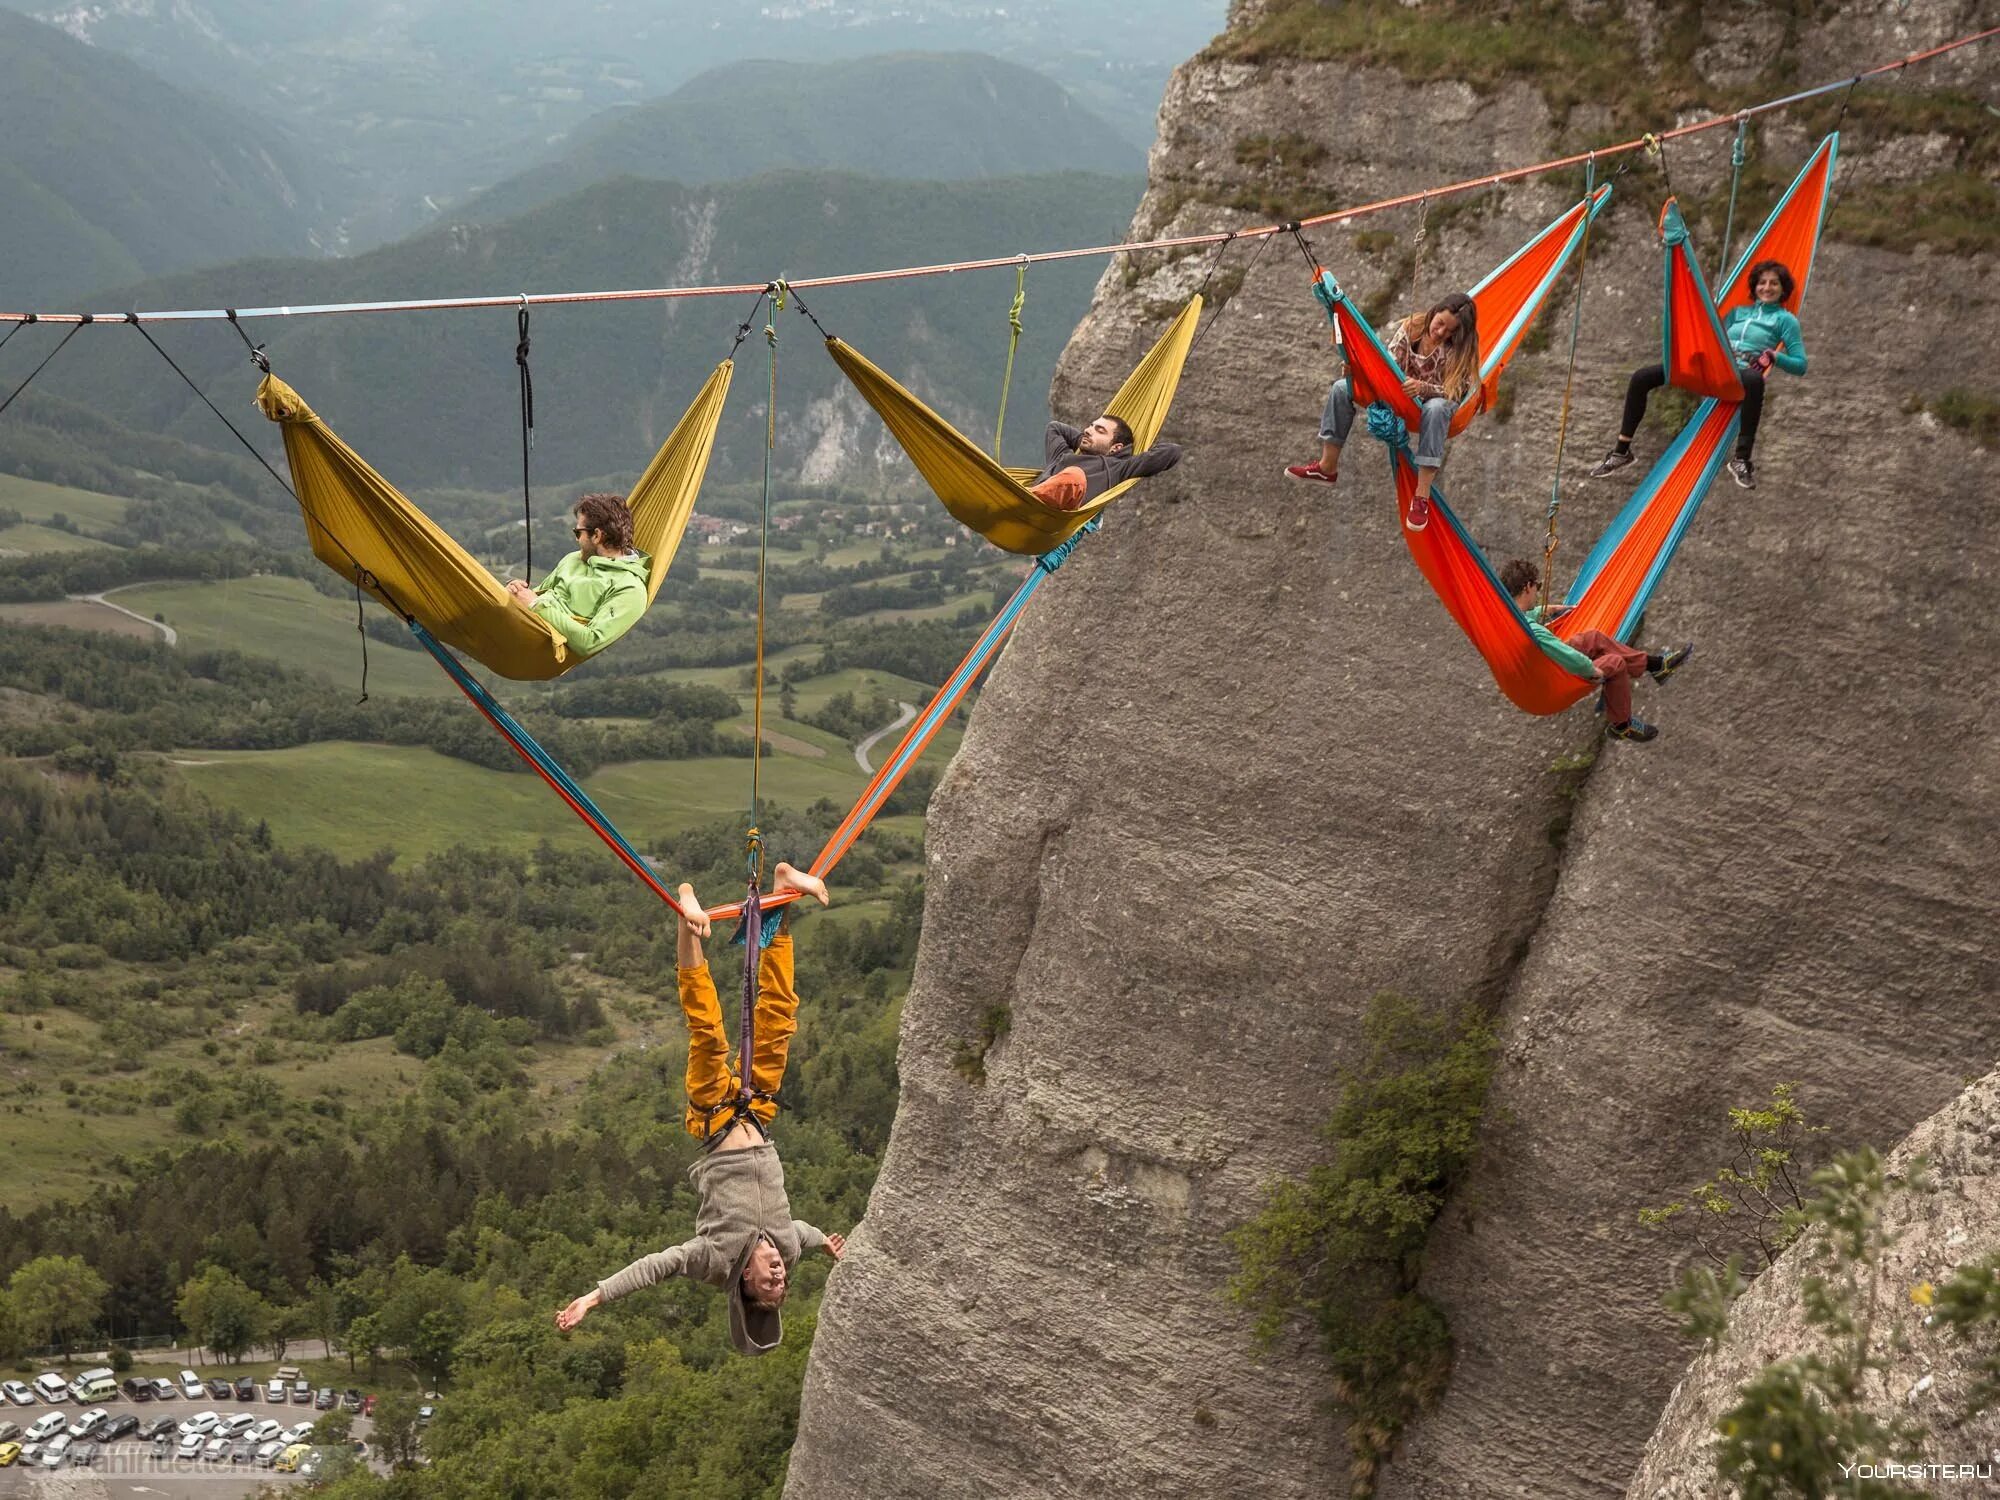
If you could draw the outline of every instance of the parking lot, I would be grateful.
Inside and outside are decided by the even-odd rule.
[[[292,1486],[302,1483],[297,1475],[280,1473],[253,1463],[208,1462],[156,1455],[151,1444],[124,1440],[101,1444],[85,1439],[97,1453],[96,1461],[86,1468],[47,1469],[17,1464],[0,1469],[0,1500],[104,1500],[108,1497],[147,1496],[178,1500],[236,1500],[263,1485]],[[145,1423],[168,1416],[178,1422],[204,1410],[226,1417],[240,1412],[288,1425],[319,1415],[311,1405],[265,1401],[179,1400],[135,1403],[122,1398],[102,1404],[113,1415],[132,1414]],[[85,1409],[67,1401],[57,1406],[5,1407],[3,1415],[17,1422],[56,1409],[72,1416]],[[353,1440],[368,1441],[373,1426],[369,1418],[353,1417]]]

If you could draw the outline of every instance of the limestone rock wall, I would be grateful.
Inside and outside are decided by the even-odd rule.
[[[1757,492],[1718,488],[1647,622],[1657,639],[1699,641],[1689,670],[1639,699],[1661,740],[1605,748],[1577,798],[1551,766],[1597,743],[1588,709],[1545,721],[1514,712],[1408,562],[1378,451],[1358,436],[1336,490],[1293,485],[1281,467],[1308,457],[1334,357],[1295,249],[1229,252],[1249,274],[1190,363],[1169,433],[1193,449],[1178,471],[1139,487],[1041,593],[1000,662],[932,808],[925,935],[898,1051],[903,1100],[873,1201],[823,1304],[787,1496],[1324,1496],[1342,1491],[1347,1448],[1309,1332],[1264,1354],[1223,1292],[1234,1263],[1223,1235],[1256,1211],[1262,1183],[1309,1167],[1368,997],[1384,989],[1495,1008],[1506,1040],[1481,1162],[1436,1234],[1428,1290],[1448,1308],[1460,1344],[1449,1394],[1410,1434],[1382,1489],[1397,1497],[1620,1494],[1684,1360],[1659,1305],[1676,1247],[1636,1229],[1634,1215],[1706,1171],[1726,1108],[1798,1078],[1810,1109],[1851,1139],[1897,1137],[1995,1056],[1996,719],[1989,678],[2000,545],[1992,456],[1901,406],[1906,393],[1968,383],[1999,333],[1994,265],[1829,245],[1809,305],[1810,378],[1770,401]],[[1363,201],[1548,155],[1606,123],[1581,110],[1559,124],[1525,83],[1491,93],[1335,63],[1195,63],[1171,84],[1137,228],[1163,232],[1269,221],[1219,206],[1252,182],[1239,143],[1288,132],[1318,147],[1305,188],[1317,204]],[[1569,569],[1630,488],[1578,477],[1614,431],[1625,372],[1657,356],[1657,181],[1634,171],[1592,256],[1563,519]],[[1497,559],[1539,549],[1563,377],[1562,340],[1517,362],[1511,419],[1483,418],[1454,449],[1444,487]],[[1111,266],[1056,375],[1054,409],[1090,416],[1206,270],[1204,257]],[[1433,221],[1419,277],[1427,292],[1469,284],[1577,195],[1577,177],[1523,183]],[[1937,4],[1894,26],[1858,2],[1826,17],[1805,77],[1969,29],[1976,3]],[[1318,249],[1364,295],[1410,278],[1400,250],[1331,230]],[[1718,181],[1728,147],[1720,132],[1673,162],[1680,190]],[[1796,163],[1811,141],[1780,122],[1766,149]],[[1356,226],[1410,232],[1411,215]]]
[[[1927,1161],[1933,1189],[1924,1194],[1890,1194],[1885,1220],[1896,1239],[1882,1265],[1883,1298],[1908,1308],[1907,1294],[1921,1283],[1942,1284],[1960,1267],[2000,1250],[2000,1181],[1994,1157],[2000,1146],[2000,1073],[1988,1075],[1918,1127],[1890,1157],[1889,1167],[1899,1173],[1920,1155]],[[1729,1330],[1720,1347],[1697,1358],[1677,1385],[1626,1493],[1628,1500],[1719,1500],[1730,1492],[1716,1478],[1712,1447],[1718,1418],[1737,1403],[1739,1388],[1770,1362],[1815,1348],[1817,1338],[1800,1313],[1801,1282],[1811,1268],[1798,1247],[1762,1274],[1732,1308]],[[1908,1348],[1892,1356],[1890,1370],[1871,1388],[1871,1406],[1883,1420],[1899,1414],[1918,1419],[1930,1430],[1920,1462],[1952,1467],[1993,1465],[2000,1450],[2000,1411],[1969,1415],[1976,1360],[1990,1353],[1990,1335],[1967,1342],[1911,1313]],[[1848,1461],[1880,1463],[1885,1456],[1861,1454]],[[1960,1483],[1939,1478],[1936,1487],[1950,1493]]]

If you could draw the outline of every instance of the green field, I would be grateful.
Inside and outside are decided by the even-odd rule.
[[[346,859],[389,848],[402,858],[418,858],[458,843],[529,849],[545,837],[562,848],[597,849],[598,841],[543,782],[534,776],[488,770],[421,748],[327,742],[273,751],[198,751],[174,758],[178,774],[212,801],[269,824],[274,835],[285,845],[322,847]],[[748,808],[751,764],[747,758],[716,757],[672,762],[639,762],[607,767],[584,781],[585,791],[638,844]],[[766,800],[802,807],[823,796],[845,801],[857,794],[864,782],[850,754],[812,759],[780,754],[765,760],[760,779]]]
[[[0,473],[0,509],[15,510],[28,521],[45,521],[57,514],[65,514],[80,526],[100,535],[116,533],[123,525],[130,502],[126,499]]]
[[[165,583],[141,585],[117,591],[116,602],[149,617],[157,613],[179,632],[179,648],[192,651],[229,649],[272,657],[322,676],[343,691],[359,690],[361,657],[353,603],[322,595],[301,579],[266,575],[213,583]],[[368,650],[368,685],[370,693],[451,696],[458,690],[426,654],[371,641]]]
[[[33,522],[25,522],[18,525],[0,528],[0,555],[15,554],[33,555],[48,553],[104,549],[114,545],[91,535],[68,532]]]

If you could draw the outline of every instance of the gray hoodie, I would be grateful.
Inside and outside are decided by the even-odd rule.
[[[691,1165],[688,1175],[699,1194],[695,1238],[644,1257],[599,1284],[602,1301],[607,1303],[678,1274],[726,1290],[731,1342],[740,1354],[761,1355],[777,1347],[783,1335],[779,1310],[758,1308],[745,1302],[741,1277],[758,1239],[768,1239],[778,1251],[789,1273],[803,1254],[826,1245],[821,1230],[792,1218],[776,1148],[767,1142],[746,1148],[708,1152]]]

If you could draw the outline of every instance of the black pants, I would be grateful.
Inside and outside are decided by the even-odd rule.
[[[1764,372],[1755,369],[1739,367],[1738,374],[1744,388],[1735,457],[1747,460],[1751,457],[1759,425],[1765,390]],[[1634,371],[1629,381],[1620,433],[1621,439],[1628,440],[1635,435],[1644,418],[1651,392],[1667,383],[1663,366],[1656,364]]]

